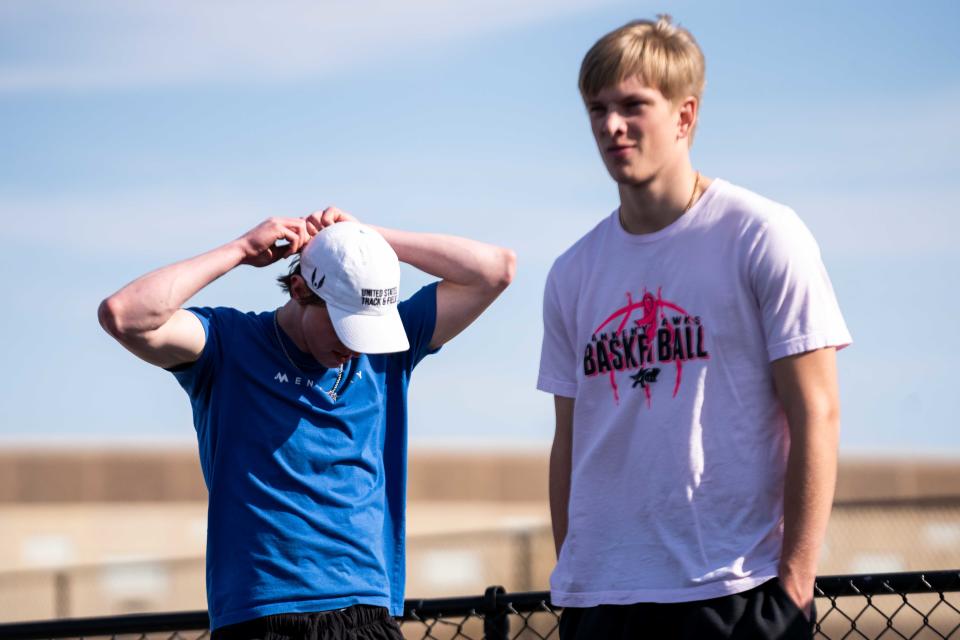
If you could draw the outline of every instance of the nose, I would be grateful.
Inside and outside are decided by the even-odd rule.
[[[608,137],[613,138],[618,134],[624,133],[626,128],[625,120],[617,110],[611,109],[605,116],[602,123],[602,130]]]

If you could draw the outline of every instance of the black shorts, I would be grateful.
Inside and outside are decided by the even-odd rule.
[[[776,578],[748,591],[707,600],[678,603],[641,603],[630,605],[603,605],[586,608],[565,608],[561,614],[560,640],[587,640],[686,639],[706,640],[721,639],[753,640],[808,639],[812,637],[815,625],[816,614],[815,607],[809,620],[785,592]]]
[[[218,628],[210,635],[213,640],[404,640],[399,625],[386,608],[364,605],[355,605],[341,610],[311,613],[276,614]]]

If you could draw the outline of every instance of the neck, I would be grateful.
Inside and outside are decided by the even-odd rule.
[[[629,184],[621,183],[619,187],[621,205],[620,210],[620,218],[623,228],[630,234],[643,234],[656,232],[668,226],[680,218],[705,189],[705,181],[701,179],[696,189],[697,176],[688,159],[675,168],[666,169],[644,183]]]
[[[285,304],[277,310],[276,315],[278,324],[280,328],[291,340],[301,352],[309,353],[308,347],[304,339],[302,329],[302,323],[299,319],[303,309],[300,304],[291,299]]]

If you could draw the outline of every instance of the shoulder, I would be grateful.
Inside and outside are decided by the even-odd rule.
[[[186,310],[193,313],[200,321],[208,335],[213,331],[219,334],[261,330],[264,325],[265,319],[271,312],[247,312],[229,307],[190,307]]]
[[[217,306],[219,307],[189,307],[187,310],[202,318],[215,319],[222,322],[246,323],[250,324],[259,322],[262,316],[269,312],[246,312],[230,307]]]
[[[437,321],[437,293],[440,282],[436,281],[423,286],[411,296],[398,304],[397,309],[400,319],[412,349],[417,350],[417,345],[424,345],[429,344],[435,330]]]
[[[412,295],[398,303],[397,308],[401,318],[405,320],[407,316],[411,316],[426,310],[435,309],[436,305],[437,289],[440,281],[435,281],[423,286]]]
[[[713,209],[715,215],[719,216],[721,222],[732,225],[742,232],[762,233],[771,228],[776,229],[795,230],[803,224],[796,212],[788,206],[743,187],[716,178],[714,186],[716,190]]]

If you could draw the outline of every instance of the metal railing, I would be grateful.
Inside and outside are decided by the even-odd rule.
[[[833,640],[853,638],[960,638],[960,570],[818,577],[815,589],[818,613],[815,637]],[[406,601],[402,627],[406,638],[428,640],[519,640],[557,638],[560,609],[551,605],[548,592],[507,593],[500,587],[489,587],[483,596]],[[58,620],[0,625],[0,639],[75,638],[117,637],[125,634],[140,638],[200,639],[209,637],[206,611]]]

